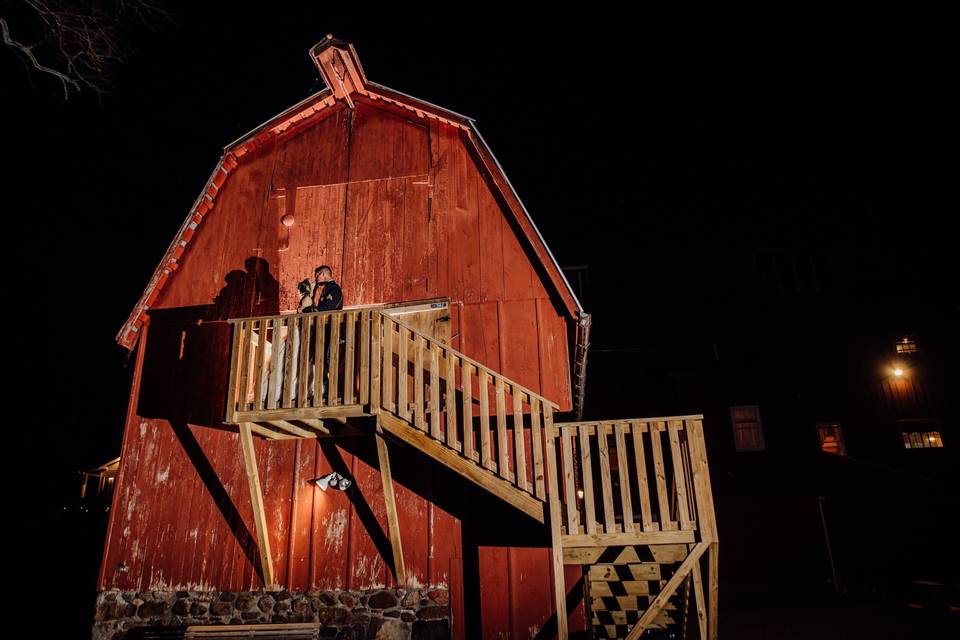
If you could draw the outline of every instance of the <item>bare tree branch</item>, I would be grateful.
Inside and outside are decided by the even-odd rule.
[[[35,45],[27,46],[12,40],[7,22],[4,18],[0,18],[0,31],[2,31],[3,43],[21,51],[33,67],[39,71],[44,73],[48,73],[60,79],[63,85],[65,99],[69,99],[69,86],[72,86],[79,91],[79,86],[77,82],[67,75],[40,63],[32,51]]]
[[[154,28],[169,19],[169,15],[150,0],[22,0],[17,3],[16,22],[7,2],[3,13],[11,13],[10,17],[0,17],[4,44],[17,52],[31,70],[54,76],[63,84],[65,99],[69,99],[70,87],[79,92],[83,88],[87,88],[100,95],[111,87],[110,71],[128,56],[132,49],[124,36],[125,31],[138,27]]]

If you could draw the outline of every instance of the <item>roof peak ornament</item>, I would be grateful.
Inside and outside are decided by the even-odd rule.
[[[367,81],[355,49],[351,43],[336,38],[330,33],[325,38],[311,48],[310,54],[324,81],[333,94],[336,100],[344,102],[349,108],[354,109],[354,104],[350,96],[353,92],[366,93],[365,88]]]

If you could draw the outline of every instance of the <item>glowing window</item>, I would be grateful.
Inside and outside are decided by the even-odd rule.
[[[746,406],[731,406],[731,419],[734,427],[735,445],[737,451],[760,451],[765,450],[765,445],[759,411],[759,407],[754,405]]]
[[[939,421],[932,419],[899,420],[904,447],[908,449],[922,449],[943,448],[944,445]]]
[[[818,437],[821,451],[832,454],[843,456],[847,454],[841,426],[839,423],[821,423],[817,425]]]
[[[918,349],[916,343],[915,338],[911,336],[904,336],[895,342],[896,354],[909,354],[916,353]]]

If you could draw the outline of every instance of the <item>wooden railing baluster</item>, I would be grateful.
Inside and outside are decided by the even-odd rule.
[[[527,477],[525,445],[525,432],[523,421],[522,401],[521,392],[513,385],[511,392],[513,399],[513,418],[514,440],[514,460],[516,480],[517,486],[522,490],[530,492]]]
[[[355,389],[354,385],[356,380],[354,369],[355,350],[356,312],[352,311],[348,311],[343,315],[345,326],[344,381],[343,379],[344,395],[343,403],[350,405],[354,404]]]
[[[590,435],[591,428],[583,423],[579,428],[579,441],[581,460],[581,475],[584,494],[585,530],[587,534],[596,534],[595,498],[594,494],[591,458]]]
[[[462,411],[463,421],[463,455],[469,459],[473,459],[475,448],[473,425],[472,377],[473,365],[461,360],[461,381],[463,405]]]
[[[499,476],[509,480],[511,475],[507,453],[507,432],[505,398],[505,385],[503,379],[497,376],[495,381],[496,407],[497,414],[496,418],[498,465]]]
[[[482,466],[489,469],[493,469],[494,467],[491,455],[491,434],[489,408],[489,388],[488,383],[489,375],[485,369],[479,369],[478,374],[479,383],[478,394],[480,409],[480,428],[481,458]]]
[[[614,425],[617,464],[620,484],[621,508],[623,519],[623,531],[631,533],[634,529],[629,468],[629,461],[630,457],[627,452],[625,433],[629,425],[619,422]]]
[[[328,398],[330,406],[342,404],[339,389],[339,374],[341,353],[340,352],[340,343],[341,327],[344,317],[340,314],[330,315],[330,327],[329,348],[330,358],[328,370]]]
[[[536,397],[530,396],[531,442],[533,457],[533,479],[535,496],[541,499],[546,499],[546,495],[544,483],[544,462],[543,458],[544,454],[542,437],[541,433],[540,402]]]
[[[370,401],[369,382],[370,373],[371,329],[371,313],[364,310],[361,314],[360,359],[359,381],[359,400],[361,404],[366,404]]]
[[[445,374],[445,419],[446,441],[447,445],[453,449],[457,449],[459,444],[457,430],[457,404],[455,391],[456,387],[455,356],[451,350],[445,348],[445,361],[446,365]]]
[[[690,517],[687,494],[686,480],[683,468],[683,457],[681,453],[679,438],[679,430],[682,425],[681,421],[670,420],[667,424],[667,430],[671,453],[673,473],[678,505],[677,511],[681,530],[691,530],[695,527]]]
[[[563,459],[563,494],[566,498],[567,514],[567,535],[576,535],[580,533],[580,527],[579,508],[577,500],[572,435],[574,428],[570,427],[559,427],[561,435],[561,447]],[[561,495],[559,486],[553,490],[559,500]]]
[[[612,488],[612,476],[607,435],[609,426],[599,422],[596,426],[596,434],[598,445],[598,452],[600,471],[601,487],[604,515],[604,532],[609,533],[617,533],[617,528],[614,507]]]
[[[382,385],[381,374],[382,359],[381,354],[383,338],[383,323],[384,317],[380,314],[373,314],[371,322],[371,354],[370,399],[371,411],[375,412],[380,410],[381,406]]]
[[[397,349],[398,359],[397,400],[397,412],[400,417],[409,422],[411,418],[411,414],[407,395],[408,383],[407,377],[408,371],[408,347],[410,338],[408,330],[404,327],[400,325],[398,333],[398,345]]]
[[[381,405],[383,409],[392,413],[396,413],[396,404],[394,396],[394,376],[393,359],[395,336],[394,328],[396,323],[390,317],[383,317],[383,330],[381,347],[382,351],[382,366],[381,370],[382,386]]]
[[[428,343],[430,358],[430,407],[429,405],[431,434],[434,439],[442,440],[443,435],[441,430],[440,417],[441,413],[440,402],[440,371],[438,345],[432,343]]]
[[[654,470],[658,500],[658,508],[661,530],[670,531],[677,529],[677,524],[670,518],[669,499],[666,482],[665,467],[662,453],[661,434],[665,429],[664,423],[660,421],[650,422],[649,429],[654,466]]]

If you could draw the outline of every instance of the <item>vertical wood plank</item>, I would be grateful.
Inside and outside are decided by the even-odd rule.
[[[308,399],[309,393],[310,359],[309,353],[310,351],[311,323],[309,315],[302,315],[298,317],[298,325],[299,335],[297,402],[295,406],[302,408],[310,405]]]
[[[371,311],[365,311],[361,313],[360,358],[360,404],[369,404],[369,388],[371,337],[370,339]]]
[[[695,503],[699,528],[701,532],[701,538],[708,542],[715,542],[717,538],[717,533],[713,499],[702,429],[702,423],[698,420],[690,420],[687,424],[687,440],[690,453],[691,469],[693,478],[695,495]]]
[[[560,427],[563,462],[564,488],[565,501],[567,506],[567,535],[576,535],[580,533],[579,512],[574,469],[573,446],[571,435],[572,427]],[[545,407],[544,417],[546,421],[548,407]],[[561,494],[557,489],[557,500]]]
[[[525,431],[523,423],[523,417],[521,393],[515,385],[511,385],[511,393],[513,400],[514,455],[516,482],[517,486],[524,491],[530,491],[527,476],[525,445]]]
[[[553,593],[556,611],[558,639],[566,639],[568,634],[567,623],[565,576],[562,553],[561,524],[561,511],[560,507],[561,493],[557,469],[555,440],[551,421],[545,428],[546,451],[549,483],[549,509],[552,547],[551,554],[553,581]],[[576,533],[568,529],[568,533]],[[547,423],[546,413],[544,418]]]
[[[660,525],[662,530],[667,531],[677,530],[677,523],[670,519],[669,499],[667,489],[660,434],[665,430],[665,424],[659,421],[650,423],[649,427],[651,446],[653,457],[655,479],[657,490]]]
[[[717,626],[718,622],[718,544],[715,540],[710,546],[708,552],[708,636],[709,640],[717,640],[718,634]]]
[[[265,320],[259,320],[254,322],[256,323],[258,339],[255,362],[255,382],[253,410],[261,410],[265,407],[266,399],[263,392],[265,357],[265,353],[267,341],[267,329]]]
[[[344,318],[343,314],[330,314],[330,322],[331,326],[330,335],[330,360],[328,373],[329,389],[328,398],[330,406],[342,404],[342,398],[339,389],[339,374],[341,353],[340,352],[340,344],[341,325]]]
[[[621,504],[623,519],[623,532],[634,532],[633,515],[628,461],[630,457],[626,445],[625,433],[626,425],[622,423],[615,423],[614,429],[620,486]]]
[[[493,462],[491,458],[491,437],[490,428],[488,372],[484,369],[478,370],[478,393],[480,408],[480,424],[481,460],[484,467],[490,469],[494,468]]]
[[[382,328],[384,316],[378,311],[372,313],[371,320],[371,343],[370,366],[371,370],[370,385],[370,399],[371,411],[375,413],[379,411],[381,407],[382,384],[381,380],[382,346],[383,339],[382,332]]]
[[[440,376],[439,354],[438,353],[439,349],[438,345],[428,342],[430,357],[430,422],[431,434],[435,439],[442,440],[443,435],[441,430],[440,417],[440,386],[439,382]]]
[[[701,567],[699,561],[692,567],[692,577],[698,625],[699,629],[699,638],[705,640],[708,638],[707,627],[707,604],[705,600],[703,588]],[[693,545],[687,545],[692,549]]]
[[[463,452],[465,457],[472,459],[474,454],[475,448],[473,425],[472,377],[473,365],[465,361],[461,360],[461,383],[463,403],[462,413],[463,417]]]
[[[356,375],[354,370],[355,350],[356,324],[357,312],[353,311],[348,311],[343,315],[346,329],[345,338],[344,371],[344,404],[354,404],[355,393]]]
[[[232,325],[230,372],[228,382],[228,397],[226,421],[233,422],[238,406],[242,407],[246,400],[247,389],[246,384],[246,368],[243,357],[245,343],[244,338],[245,320]]]
[[[690,513],[686,480],[684,472],[685,460],[682,454],[679,437],[679,429],[682,424],[682,421],[668,421],[667,425],[669,442],[671,451],[673,472],[677,495],[678,509],[678,517],[681,530],[691,530],[695,527],[690,517]]]
[[[584,494],[585,530],[586,534],[592,534],[596,533],[596,522],[591,455],[591,451],[589,433],[589,427],[586,425],[580,425],[579,430],[579,441],[581,457],[581,467],[582,483]]]
[[[498,461],[498,471],[500,476],[508,480],[510,476],[509,462],[507,456],[507,434],[504,381],[500,376],[496,376],[495,384],[496,402],[496,408],[497,414],[496,419],[497,439]]]
[[[382,366],[381,370],[382,386],[381,405],[383,409],[392,413],[396,413],[396,406],[394,394],[394,377],[393,364],[395,325],[394,319],[384,315],[381,347],[382,357]]]
[[[414,378],[415,412],[414,419],[417,427],[424,431],[428,430],[425,415],[424,350],[425,341],[420,335],[414,335],[415,352],[414,367]]]
[[[299,316],[289,316],[286,320],[287,330],[285,338],[285,356],[283,366],[283,372],[284,378],[281,382],[283,393],[281,401],[283,408],[293,407],[296,395],[294,385],[292,384],[294,371],[296,370],[297,360],[297,355],[294,346],[298,337],[297,333],[299,326]]]
[[[653,522],[652,517],[650,491],[643,440],[643,434],[648,431],[647,423],[634,422],[631,427],[635,458],[636,472],[638,480],[638,495],[641,506],[642,531],[656,531],[660,529],[659,525]]]
[[[314,352],[315,356],[314,395],[313,406],[320,407],[326,404],[324,396],[327,389],[326,370],[325,364],[327,340],[326,336],[327,324],[328,319],[326,314],[312,314]]]
[[[397,413],[400,417],[409,422],[411,418],[407,393],[408,389],[408,346],[410,338],[410,334],[409,330],[402,326],[398,326],[398,345],[397,349],[398,359],[397,400]]]
[[[544,500],[546,496],[544,487],[543,446],[541,427],[540,402],[538,398],[531,396],[530,400],[531,442],[532,448],[534,483],[534,492],[536,497]]]
[[[608,435],[610,426],[599,422],[596,426],[601,485],[601,491],[604,513],[604,528],[606,533],[617,533],[618,529],[615,518],[612,488],[612,474],[609,456],[609,448]]]
[[[269,375],[267,409],[273,409],[277,408],[282,374],[279,356],[281,351],[283,318],[273,318],[269,320],[272,328],[270,376]]]
[[[446,393],[445,412],[445,425],[447,445],[456,450],[459,444],[457,430],[456,374],[455,368],[456,358],[453,351],[449,349],[444,349],[446,366],[445,371],[445,389]]]

